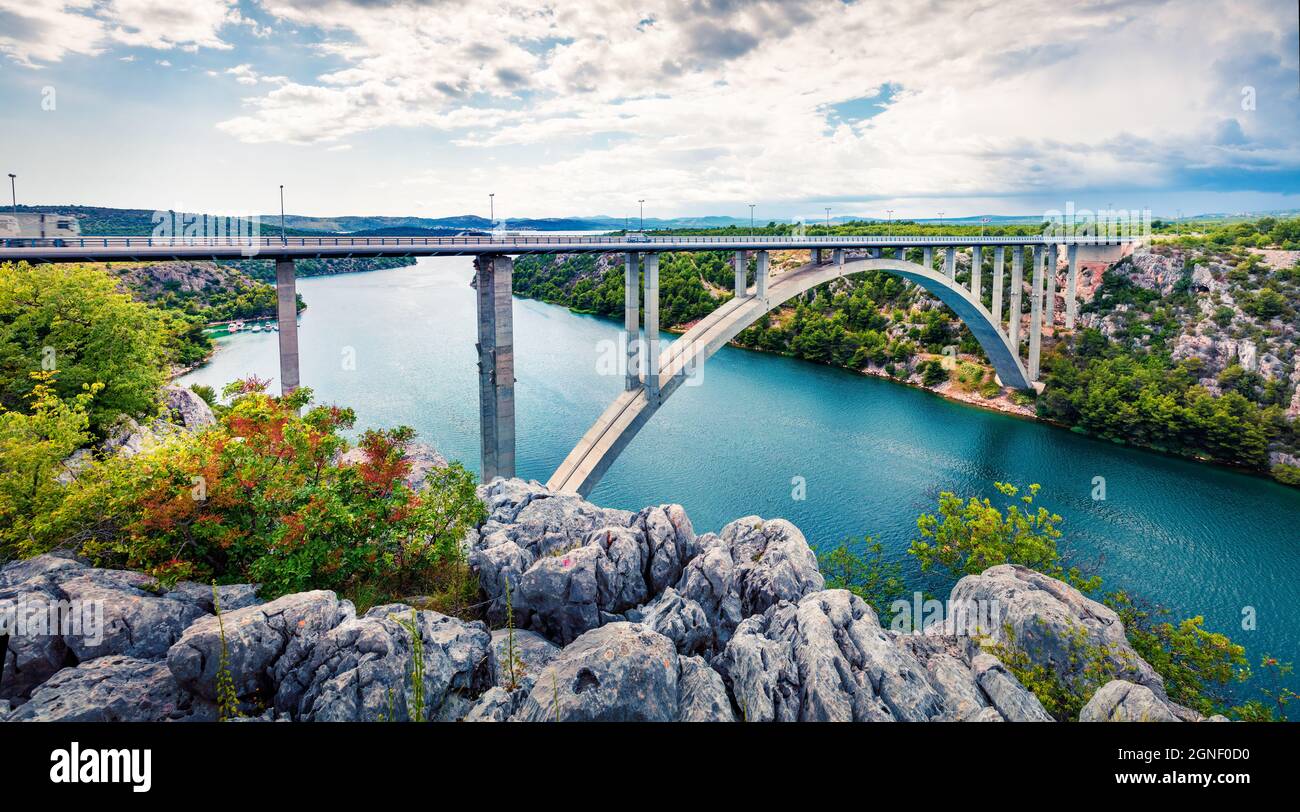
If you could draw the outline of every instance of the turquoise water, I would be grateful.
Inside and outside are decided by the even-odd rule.
[[[681,388],[633,441],[590,497],[599,504],[630,509],[663,502],[683,503],[700,533],[749,514],[790,519],[820,549],[852,536],[875,535],[904,567],[908,581],[938,591],[939,584],[922,578],[904,552],[915,533],[915,516],[933,506],[942,490],[997,499],[993,481],[1042,484],[1041,502],[1064,517],[1065,547],[1076,561],[1095,568],[1110,586],[1124,587],[1183,614],[1204,614],[1207,625],[1247,645],[1253,663],[1265,652],[1296,660],[1300,648],[1300,492],[1257,477],[1088,439],[1064,430],[956,404],[912,388],[790,359],[728,348],[707,363],[700,386]],[[478,470],[474,303],[469,259],[422,259],[416,267],[299,281],[308,308],[301,317],[302,379],[321,400],[353,406],[360,426],[409,424],[444,454]],[[620,377],[599,374],[599,361],[619,332],[617,324],[537,302],[516,299],[515,316],[519,475],[544,481],[623,385]],[[184,379],[218,386],[248,374],[277,378],[276,333],[226,336],[213,362]],[[1106,500],[1092,500],[1093,477],[1105,477]],[[1242,630],[1242,612],[1253,607],[1257,629]],[[794,477],[806,481],[806,499],[794,499]]]

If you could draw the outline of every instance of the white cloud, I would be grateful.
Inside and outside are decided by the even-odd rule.
[[[314,143],[387,127],[423,127],[446,131],[460,147],[530,147],[536,156],[553,149],[560,159],[522,161],[510,167],[512,184],[533,191],[531,203],[602,208],[641,194],[671,209],[715,200],[969,196],[1095,186],[1160,186],[1188,167],[1235,167],[1245,159],[1275,167],[1300,167],[1300,149],[1291,134],[1299,120],[1294,86],[1276,82],[1273,114],[1248,114],[1239,109],[1241,83],[1270,81],[1265,66],[1296,71],[1286,4],[1278,0],[1223,0],[1219,13],[1178,2],[965,4],[788,2],[610,0],[557,6],[544,0],[376,5],[360,0],[263,0],[265,11],[283,21],[324,31],[321,51],[348,64],[309,83],[292,82],[247,101],[248,111],[218,126],[244,142]],[[875,93],[885,85],[900,89],[873,118],[846,122],[827,119],[831,106]],[[1224,62],[1248,54],[1242,79]]]
[[[166,50],[177,48],[191,52],[201,48],[229,50],[232,46],[221,39],[219,32],[227,25],[244,23],[236,0],[96,0],[0,0],[0,52],[22,66],[33,68],[60,61],[68,55],[96,55],[115,44]]]

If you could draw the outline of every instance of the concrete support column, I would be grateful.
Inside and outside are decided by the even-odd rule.
[[[734,294],[736,298],[742,298],[746,296],[747,286],[747,251],[736,251],[733,258],[734,272]]]
[[[277,311],[279,334],[279,364],[282,395],[288,395],[300,385],[297,322],[295,262],[291,259],[277,259],[275,263],[277,298]]]
[[[1022,309],[1024,245],[1013,247],[1010,298],[1009,302],[1008,327],[1008,335],[1018,357],[1020,351],[1019,344]]]
[[[639,300],[640,294],[640,258],[637,252],[628,252],[625,261],[625,323],[626,357],[625,390],[630,391],[640,386],[641,353]]]
[[[933,271],[933,247],[929,246],[925,246],[923,249],[922,265],[928,269]]]
[[[479,395],[482,467],[482,480],[485,484],[498,476],[509,478],[515,476],[515,427],[512,286],[513,261],[509,257],[498,255],[484,255],[475,259],[478,312]]]
[[[1041,337],[1043,325],[1043,277],[1047,257],[1045,247],[1039,247],[1034,253],[1031,295],[1029,353],[1027,372],[1031,382],[1038,380],[1041,348]]]
[[[1067,261],[1068,265],[1066,298],[1065,324],[1066,330],[1074,330],[1077,316],[1077,268],[1078,244],[1070,244],[1067,249]]]
[[[972,248],[971,281],[970,287],[973,298],[978,302],[981,297],[982,257],[982,246],[975,244]]]
[[[837,266],[842,266],[844,263],[844,249],[837,248],[832,250],[832,262]]]
[[[1057,245],[1053,243],[1047,247],[1045,265],[1045,295],[1043,319],[1043,325],[1045,328],[1054,326],[1056,283],[1056,275],[1058,263],[1058,250]]]
[[[897,251],[897,258],[901,261],[906,261],[907,251],[906,247],[899,247]]]
[[[822,250],[818,248],[811,250],[810,262],[814,264],[822,264]]]
[[[993,259],[992,308],[995,326],[1001,327],[1003,314],[1004,260],[1005,250],[1003,246],[996,246],[993,250]]]
[[[955,279],[956,269],[956,247],[945,247],[944,264],[944,274],[950,279]]]
[[[770,271],[770,254],[766,251],[758,251],[756,254],[756,296],[765,303],[767,296],[768,279]]]
[[[659,257],[657,253],[646,253],[644,257],[645,297],[645,339],[647,355],[645,361],[645,383],[648,401],[652,407],[659,404]]]

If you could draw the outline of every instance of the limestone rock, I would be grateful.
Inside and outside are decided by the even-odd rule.
[[[951,591],[950,602],[955,605],[996,605],[1001,622],[994,624],[990,637],[994,642],[1023,649],[1033,662],[1050,668],[1069,682],[1086,680],[1082,662],[1094,655],[1109,663],[1116,677],[1149,687],[1160,696],[1164,696],[1163,680],[1156,671],[1137,654],[1127,640],[1122,623],[1114,611],[1088,598],[1067,584],[1019,565],[997,565],[980,574],[964,576]]]
[[[33,562],[20,562],[19,566],[9,565],[0,574],[0,622],[0,634],[8,634],[0,680],[0,699],[22,702],[36,688],[65,666],[75,664],[75,659],[68,649],[58,629],[50,626],[49,608],[64,598],[51,578],[38,574],[42,570],[41,565],[22,567]],[[54,564],[52,557],[41,557],[47,559],[43,564]],[[21,581],[16,580],[27,573],[33,576]],[[15,583],[5,585],[4,576]]]
[[[164,387],[162,395],[163,402],[171,414],[172,422],[190,431],[198,431],[216,423],[215,415],[207,402],[191,389],[174,385]]]
[[[677,720],[684,722],[730,722],[737,721],[723,679],[701,657],[680,657],[678,687],[679,696]]]
[[[515,655],[522,667],[521,672],[516,674],[519,684],[531,687],[542,670],[560,653],[561,649],[539,634],[528,630],[516,629],[514,633],[514,643]],[[509,631],[505,629],[491,631],[491,643],[494,663],[496,667],[497,685],[505,687],[509,678],[506,671]]]
[[[189,714],[189,697],[176,683],[163,662],[142,660],[120,655],[110,655],[61,670],[33,692],[29,701],[12,712],[5,721],[116,722],[156,722],[180,718]]]
[[[231,674],[237,695],[242,698],[258,696],[269,704],[282,680],[309,659],[317,639],[355,614],[352,604],[329,591],[313,591],[288,595],[267,603],[202,618],[189,627],[167,653],[167,665],[182,688],[210,701],[216,700],[216,680],[221,651],[221,630],[223,626]]]
[[[915,721],[1008,718],[1049,718],[1035,698],[1003,670],[985,678],[995,664],[973,661],[968,649],[972,642],[954,637],[894,636],[882,629],[870,605],[846,590],[825,590],[807,595],[796,604],[785,600],[742,622],[714,665],[728,682],[743,719],[750,721]]]
[[[467,622],[430,611],[414,611],[406,605],[392,604],[373,608],[362,617],[350,617],[317,638],[308,656],[284,674],[275,697],[275,708],[302,721],[375,721],[381,719],[409,719],[414,712],[414,640],[410,627],[413,623],[420,636],[422,652],[424,715],[429,720],[455,720],[470,710],[471,698],[492,685],[491,636],[481,622]]]
[[[679,658],[670,640],[637,624],[616,621],[586,632],[562,651],[540,675],[515,718],[528,721],[674,721],[679,713]]]
[[[1097,690],[1087,704],[1080,710],[1079,722],[1176,722],[1180,720],[1171,710],[1164,700],[1147,687],[1123,680],[1112,680]]]
[[[154,591],[155,579],[136,572],[89,568],[84,574],[62,581],[60,589],[69,601],[82,608],[83,629],[64,632],[64,642],[80,663],[110,654],[118,654],[140,659],[153,660],[163,658],[188,626],[207,612],[195,602],[158,594]],[[98,625],[102,619],[102,628],[92,629],[87,625]],[[95,618],[89,617],[91,607]]]

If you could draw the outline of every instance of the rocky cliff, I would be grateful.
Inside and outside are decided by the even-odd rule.
[[[714,533],[697,534],[680,505],[661,505],[634,512],[606,509],[522,480],[497,480],[479,489],[490,516],[464,543],[484,591],[487,624],[392,603],[358,614],[351,603],[328,591],[297,593],[263,603],[251,584],[220,587],[218,616],[210,586],[185,582],[166,590],[139,573],[100,569],[70,558],[46,555],[0,568],[0,620],[8,634],[0,686],[0,719],[7,721],[199,721],[216,719],[225,684],[246,719],[295,721],[405,719],[417,713],[434,720],[499,721],[759,721],[1051,721],[1043,706],[981,642],[939,624],[920,634],[900,634],[886,629],[870,606],[847,590],[828,590],[799,528],[781,519],[741,518]],[[952,597],[999,601],[1005,626],[1033,660],[1061,670],[1072,667],[1064,640],[1103,642],[1123,666],[1083,710],[1084,720],[1195,719],[1196,715],[1167,701],[1160,677],[1127,646],[1118,617],[1065,584],[1020,567],[1000,566],[958,582]],[[95,607],[102,621],[89,627],[31,626],[43,607]],[[511,614],[516,628],[491,630]]]

